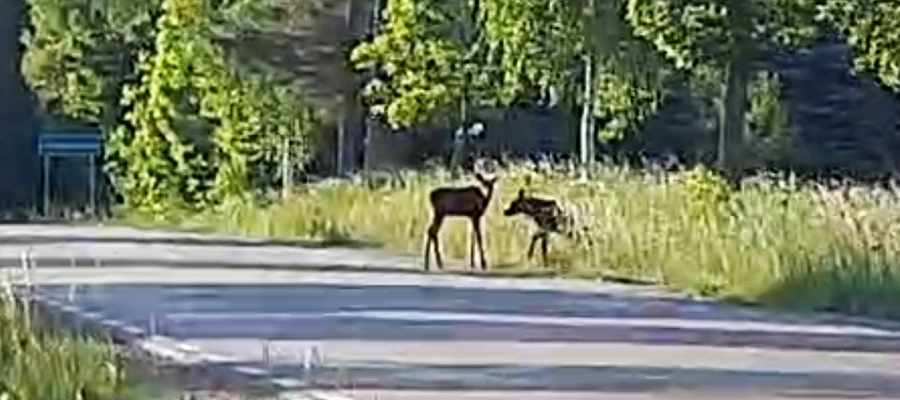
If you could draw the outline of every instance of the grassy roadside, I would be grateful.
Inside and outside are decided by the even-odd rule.
[[[29,318],[34,312],[27,309],[21,301],[11,296],[8,289],[0,294],[0,400],[172,400],[184,398],[185,391],[201,389],[200,395],[191,397],[198,400],[208,399],[231,400],[246,399],[237,388],[228,388],[221,383],[211,382],[203,374],[182,369],[172,370],[153,365],[144,358],[124,353],[112,344],[88,335],[76,335],[57,329],[40,318]],[[213,391],[209,388],[221,388],[225,390]]]
[[[75,337],[47,329],[39,329],[35,326],[23,304],[7,292],[0,299],[0,398],[11,400],[57,400],[86,399],[106,400],[131,398],[120,358],[114,348],[103,342],[89,338]]]
[[[900,240],[900,198],[897,191],[850,186],[833,189],[774,178],[757,178],[735,191],[708,171],[698,169],[680,173],[665,179],[619,167],[601,166],[590,183],[578,183],[566,172],[515,166],[499,172],[498,190],[485,218],[486,244],[492,268],[501,273],[545,273],[570,276],[590,277],[610,272],[623,276],[653,279],[675,288],[704,295],[738,299],[806,310],[824,310],[879,317],[900,318],[900,309],[891,307],[900,300]],[[430,213],[427,200],[429,190],[453,182],[445,171],[399,173],[388,178],[335,182],[300,188],[292,198],[265,206],[237,201],[203,213],[176,213],[151,219],[129,214],[125,220],[132,224],[177,227],[265,237],[374,241],[393,251],[420,254]],[[524,260],[531,227],[523,218],[505,218],[501,211],[523,186],[528,192],[563,200],[587,230],[590,241],[579,244],[556,237],[551,245],[553,266],[548,270]],[[448,222],[441,236],[445,256],[462,259],[467,255],[467,227],[464,219]]]

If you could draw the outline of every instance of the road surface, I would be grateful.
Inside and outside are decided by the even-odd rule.
[[[417,273],[415,260],[387,256],[372,249],[303,248],[298,246],[116,228],[4,225],[0,237],[0,259],[13,279],[23,279],[19,255],[27,251],[36,263],[29,276],[43,302],[78,313],[81,317],[129,330],[159,351],[213,363],[277,383],[288,392],[326,399],[439,400],[461,399],[524,400],[627,399],[813,399],[900,398],[900,332],[887,323],[864,322],[832,316],[796,316],[690,300],[655,289],[593,282],[550,279],[502,279]]]

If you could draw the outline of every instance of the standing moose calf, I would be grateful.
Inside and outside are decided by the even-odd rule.
[[[443,266],[439,243],[439,233],[445,217],[464,217],[469,218],[474,236],[474,244],[470,238],[470,268],[475,269],[474,250],[474,245],[477,245],[481,262],[481,270],[487,270],[487,264],[484,253],[481,226],[481,220],[492,198],[494,187],[497,177],[487,179],[480,173],[476,173],[475,177],[484,189],[474,185],[463,187],[439,187],[431,192],[429,198],[433,214],[431,223],[427,230],[427,240],[424,255],[424,270],[429,271],[429,265],[430,251],[433,244],[437,266],[441,270]]]
[[[533,256],[534,248],[538,241],[541,240],[542,262],[546,268],[548,262],[547,257],[549,237],[551,233],[558,233],[571,238],[575,237],[573,216],[565,212],[556,200],[544,199],[525,195],[524,189],[520,189],[516,198],[512,201],[504,212],[504,216],[511,217],[520,213],[530,218],[537,226],[537,232],[532,236],[527,255],[529,261]]]

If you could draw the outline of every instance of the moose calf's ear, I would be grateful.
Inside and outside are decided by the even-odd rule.
[[[518,198],[523,198],[524,196],[524,189],[522,188],[520,188],[518,192]]]

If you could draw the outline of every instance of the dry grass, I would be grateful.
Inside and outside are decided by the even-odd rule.
[[[763,302],[802,309],[828,310],[885,317],[900,317],[900,309],[890,308],[900,300],[900,274],[897,269],[900,252],[900,241],[896,240],[900,219],[900,201],[896,190],[843,186],[836,189],[798,184],[792,180],[761,177],[747,181],[741,190],[732,190],[708,170],[697,169],[663,177],[612,166],[600,166],[589,183],[580,183],[568,172],[530,166],[515,166],[500,172],[498,191],[485,217],[486,245],[491,265],[496,272],[543,273],[588,277],[609,273],[628,277],[649,278],[689,292]],[[445,171],[399,173],[382,179],[371,178],[318,184],[302,188],[291,198],[264,206],[240,200],[200,214],[174,213],[166,218],[170,224],[257,236],[376,241],[395,251],[420,254],[430,213],[427,198],[429,190],[441,185],[455,183]],[[553,265],[549,270],[523,260],[532,227],[522,218],[505,218],[501,211],[522,186],[532,193],[563,200],[588,230],[590,241],[575,243],[556,236],[551,244]],[[448,223],[441,236],[445,256],[462,259],[467,255],[467,227],[465,219]]]

